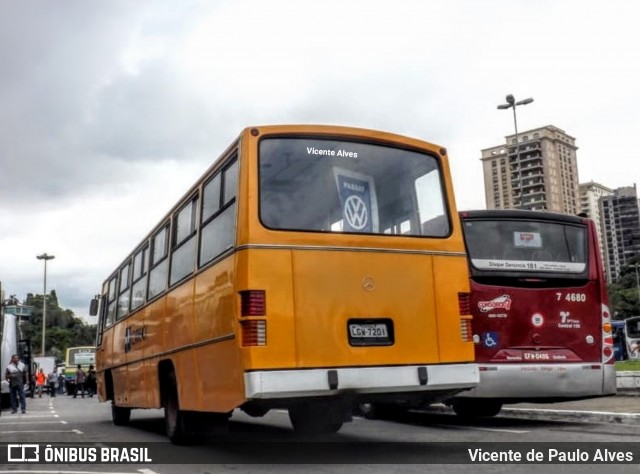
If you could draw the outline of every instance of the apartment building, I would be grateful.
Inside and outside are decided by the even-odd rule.
[[[609,196],[613,194],[613,190],[593,181],[579,184],[581,213],[594,220],[597,229],[600,246],[600,250],[604,260],[606,260],[605,254],[603,226],[600,208],[600,199],[605,196]],[[606,262],[604,262],[606,269]]]
[[[630,263],[631,259],[640,252],[640,213],[636,185],[623,187],[614,190],[611,195],[602,196],[599,202],[603,228],[604,246],[604,256],[608,282],[616,282],[623,268]]]
[[[581,211],[575,139],[559,128],[550,125],[526,131],[505,137],[505,143],[481,150],[484,177],[486,205],[487,209],[513,208],[535,210],[545,210],[575,215]]]

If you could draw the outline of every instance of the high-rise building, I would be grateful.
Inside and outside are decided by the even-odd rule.
[[[607,196],[614,194],[612,190],[598,183],[592,181],[587,183],[583,183],[579,185],[581,213],[594,220],[597,229],[600,246],[601,255],[603,256],[603,264],[605,259],[604,246],[604,240],[603,225],[600,210],[600,197]]]
[[[623,268],[630,263],[631,259],[640,252],[640,212],[635,182],[634,185],[615,189],[611,195],[600,197],[600,210],[602,218],[605,249],[605,260],[608,282],[617,282]]]
[[[482,150],[482,158],[485,187],[486,207],[490,209],[511,208],[537,210],[546,210],[575,215],[580,212],[579,187],[575,139],[557,127],[549,125],[544,127],[518,133],[517,144],[515,135],[505,136],[506,143]]]

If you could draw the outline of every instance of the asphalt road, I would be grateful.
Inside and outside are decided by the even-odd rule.
[[[572,472],[637,472],[640,459],[640,424],[594,422],[595,408],[617,409],[620,416],[640,405],[640,399],[635,397],[618,397],[581,402],[571,402],[571,410],[564,404],[544,405],[541,410],[575,411],[582,413],[581,419],[534,418],[514,416],[513,410],[527,410],[545,415],[537,406],[508,408],[497,418],[467,422],[447,413],[423,411],[413,412],[394,420],[365,420],[357,417],[336,435],[303,440],[292,431],[286,412],[274,410],[263,418],[251,418],[238,411],[234,412],[228,434],[216,438],[202,439],[200,445],[187,447],[173,446],[165,441],[162,410],[138,410],[133,412],[131,426],[117,427],[111,423],[109,403],[98,403],[96,398],[75,399],[65,396],[29,400],[27,415],[3,413],[0,417],[0,443],[43,445],[61,443],[98,449],[113,447],[113,443],[130,443],[126,445],[151,448],[152,461],[138,464],[15,464],[0,466],[0,474],[41,471],[65,473],[91,472],[183,474],[187,472],[318,472],[329,473],[430,472],[495,472],[500,473],[553,471]],[[583,453],[595,447],[633,454],[634,464],[603,463],[599,464],[566,461],[559,464],[529,464],[513,460],[507,463],[471,463],[472,450],[481,450],[480,454],[499,455],[517,451],[524,455],[531,450],[546,456],[554,450],[565,455]]]

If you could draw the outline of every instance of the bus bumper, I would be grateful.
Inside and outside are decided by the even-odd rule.
[[[246,399],[262,399],[295,398],[323,396],[334,396],[343,393],[364,394],[402,392],[419,392],[448,390],[455,391],[475,387],[479,381],[478,365],[474,363],[461,364],[401,366],[315,369],[257,371],[246,372],[244,376]]]
[[[530,364],[479,364],[480,374],[480,383],[477,387],[459,394],[456,398],[484,398],[517,400],[526,401],[535,399],[550,398],[568,399],[608,395],[613,395],[616,391],[616,381],[615,368],[614,364],[588,363],[577,364],[546,364],[542,365]]]

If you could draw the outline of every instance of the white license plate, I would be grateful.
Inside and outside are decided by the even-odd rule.
[[[350,334],[352,338],[369,338],[388,337],[387,325],[383,324],[351,324],[349,327]]]

